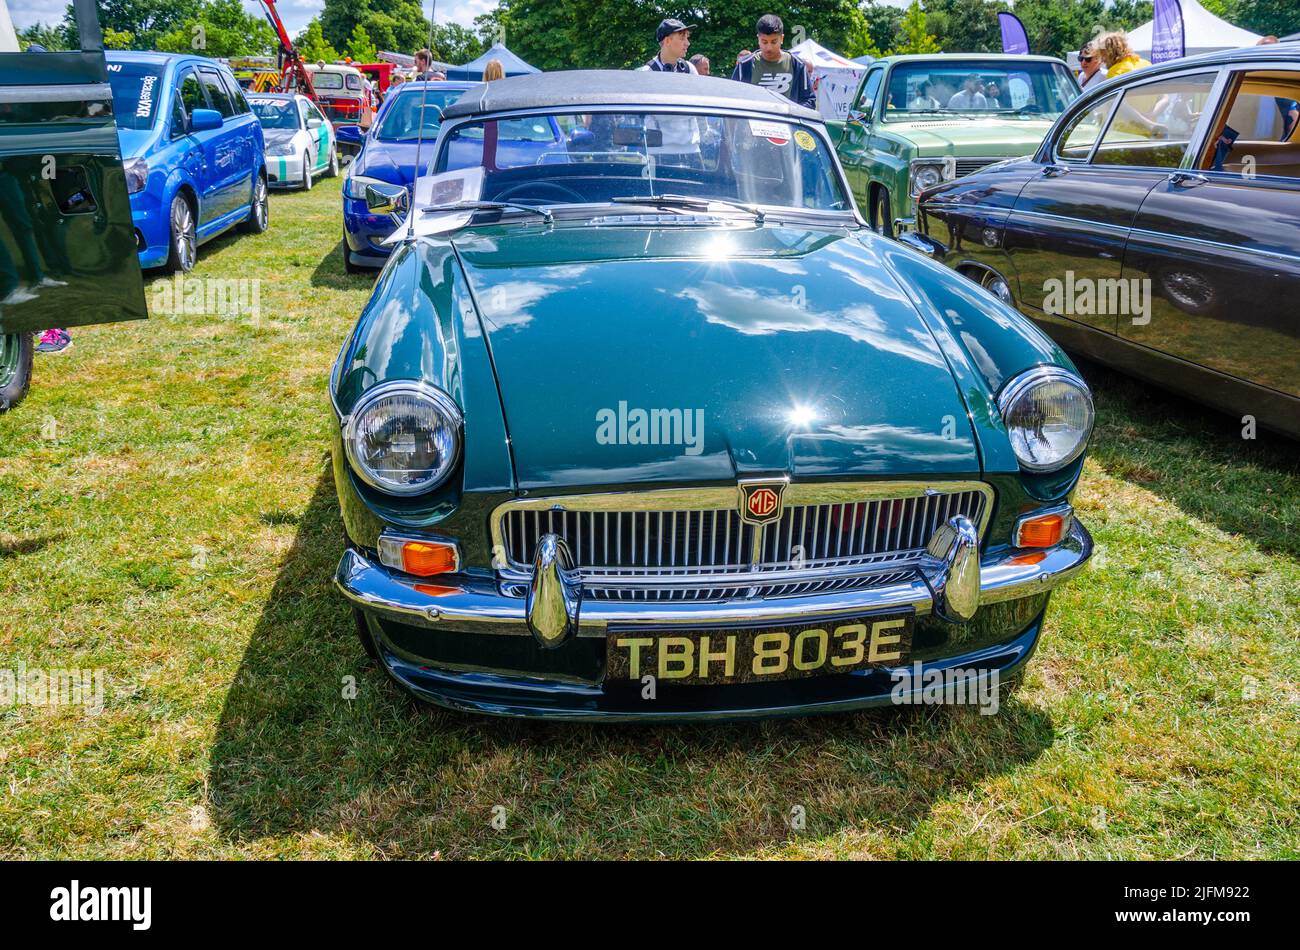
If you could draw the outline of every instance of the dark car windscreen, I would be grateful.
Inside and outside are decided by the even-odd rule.
[[[1005,60],[962,60],[949,63],[923,60],[897,65],[890,74],[886,94],[886,119],[904,119],[925,115],[1016,114],[1054,117],[1062,113],[1078,94],[1078,87],[1064,65],[1051,62],[1012,63]]]
[[[264,98],[254,96],[248,98],[249,104],[264,129],[299,129],[299,115],[296,102],[292,100]]]
[[[375,134],[376,138],[386,141],[413,141],[421,137],[430,142],[436,139],[441,123],[440,112],[461,97],[463,90],[457,89],[422,90],[412,89],[400,93],[392,98],[381,119]],[[423,126],[420,120],[423,110]]]
[[[163,92],[162,69],[156,66],[138,63],[111,63],[107,64],[109,82],[112,92],[114,119],[119,129],[144,130],[151,128],[159,112],[159,105]]]

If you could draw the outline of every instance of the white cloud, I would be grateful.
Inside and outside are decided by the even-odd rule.
[[[19,31],[40,21],[49,24],[61,24],[68,0],[8,0],[8,6],[15,26]],[[496,0],[438,0],[437,22],[441,24],[455,22],[470,27],[475,17],[496,7]],[[277,0],[276,7],[291,36],[296,36],[323,7],[322,0]],[[241,0],[246,12],[262,18],[263,12],[258,0]],[[430,6],[429,0],[421,0],[426,16]]]

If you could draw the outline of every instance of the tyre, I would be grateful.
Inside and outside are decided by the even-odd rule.
[[[891,204],[888,192],[880,187],[876,192],[872,207],[871,226],[876,233],[888,238],[894,238]]]
[[[174,272],[190,272],[196,263],[197,252],[196,214],[194,208],[184,194],[178,192],[172,199],[169,215],[170,226],[169,252],[167,263],[168,269]]]
[[[19,405],[29,391],[32,369],[34,349],[34,336],[26,332],[0,335],[0,414]]]
[[[1014,297],[1007,281],[998,274],[990,272],[983,277],[981,282],[982,286],[1008,306],[1015,307]]]
[[[331,147],[330,159],[327,171],[325,173],[326,177],[333,178],[338,176],[339,170],[339,161],[337,147]]]
[[[241,228],[247,233],[263,233],[269,229],[269,202],[267,181],[264,173],[259,171],[254,188],[252,205],[247,219],[242,223]]]
[[[306,156],[304,154],[303,163],[302,181],[301,183],[303,191],[310,191],[312,187],[313,183],[311,168]]]
[[[367,656],[375,662],[379,661],[378,651],[364,615],[358,608],[353,607],[352,611],[356,628],[356,633]]]

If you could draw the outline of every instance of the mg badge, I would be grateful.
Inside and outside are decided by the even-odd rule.
[[[769,479],[740,482],[739,486],[740,492],[740,515],[743,522],[758,526],[765,525],[779,521],[783,510],[783,494],[787,484],[786,479]]]

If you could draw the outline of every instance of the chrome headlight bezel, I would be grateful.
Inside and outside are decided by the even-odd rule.
[[[952,172],[953,162],[946,158],[922,158],[914,159],[909,163],[908,184],[909,195],[913,198],[917,198],[924,190],[954,179],[956,175]],[[922,171],[935,172],[934,179],[923,184],[919,178]]]
[[[350,175],[344,179],[344,190],[346,197],[356,200],[366,200],[366,186],[373,185],[394,186],[394,183],[367,176],[355,175]]]
[[[1020,466],[1024,471],[1036,474],[1056,472],[1074,463],[1086,450],[1095,422],[1095,408],[1088,385],[1077,375],[1059,366],[1039,366],[1018,375],[1009,381],[997,398],[997,404],[1014,453]],[[1061,384],[1075,388],[1083,398],[1086,408],[1086,422],[1071,450],[1060,457],[1049,462],[1040,462],[1026,456],[1021,452],[1012,420],[1013,413],[1019,404],[1033,396],[1034,390],[1045,385],[1057,385]]]
[[[399,497],[410,497],[427,493],[441,487],[456,469],[463,453],[463,415],[460,408],[448,393],[441,389],[419,381],[410,380],[385,383],[375,387],[364,394],[343,422],[342,429],[342,441],[350,468],[362,482],[380,492]],[[406,396],[426,401],[431,409],[442,416],[454,434],[453,449],[427,479],[416,484],[400,484],[384,479],[361,461],[356,445],[359,426],[369,412],[381,401],[394,396]]]

